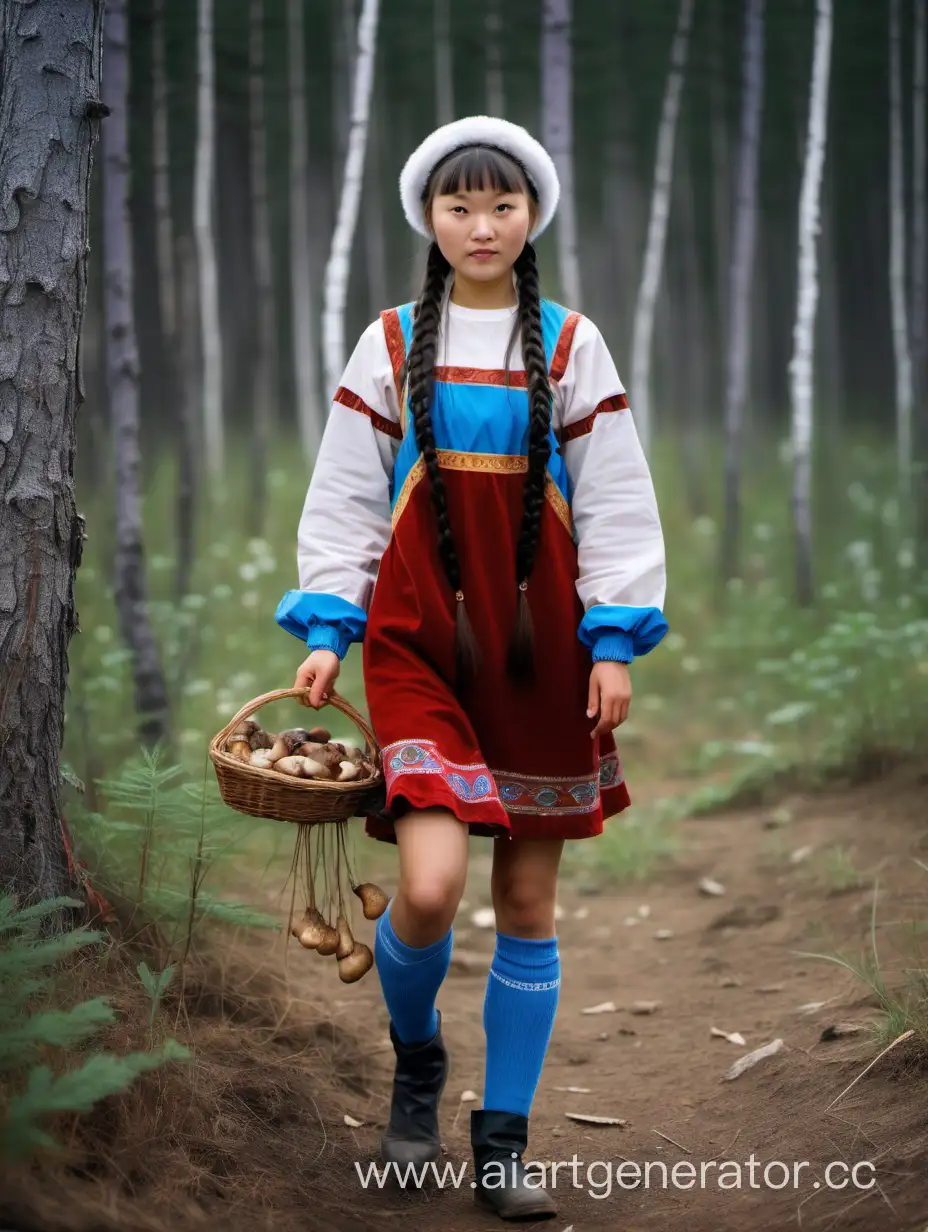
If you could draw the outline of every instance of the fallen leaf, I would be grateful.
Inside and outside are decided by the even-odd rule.
[[[357,1128],[363,1126],[364,1122],[353,1117],[348,1114],[344,1114],[344,1122],[348,1127]]]
[[[672,938],[674,934],[672,929],[658,929],[653,935],[655,940],[666,940]]]
[[[601,1041],[607,1041],[610,1037],[608,1032],[599,1032],[597,1038]]]
[[[575,1086],[555,1086],[553,1089],[560,1092],[577,1093],[592,1093],[592,1088],[587,1088]]]
[[[725,976],[720,981],[720,987],[725,988],[742,987],[742,982],[739,978],[732,976]]]
[[[585,906],[581,906],[573,912],[573,919],[582,920],[588,918],[589,914],[589,908]]]
[[[813,1001],[804,1004],[798,1007],[795,1012],[802,1014],[810,1014],[824,1007],[828,1003],[825,1001]]]
[[[807,859],[812,853],[814,849],[810,844],[796,849],[791,853],[789,859],[791,864],[797,865]]]
[[[600,1125],[612,1125],[625,1126],[627,1121],[621,1118],[581,1113],[565,1112],[567,1118],[583,1124]]]
[[[763,1060],[778,1053],[784,1046],[782,1039],[778,1038],[771,1042],[739,1058],[724,1076],[724,1080],[734,1080],[747,1070]]]
[[[732,1043],[741,1046],[745,1046],[746,1042],[743,1036],[738,1032],[726,1032],[713,1026],[710,1029],[710,1035],[714,1037],[723,1038]]]
[[[756,992],[766,994],[776,993],[782,991],[785,986],[783,983],[768,984],[770,985],[757,986],[755,990]]]
[[[495,910],[491,907],[482,907],[475,910],[471,915],[471,923],[476,927],[485,929],[493,927],[495,923]]]
[[[460,1102],[475,1102],[479,1097],[475,1091],[468,1089],[461,1093]]]
[[[823,1029],[820,1036],[820,1042],[826,1042],[859,1033],[865,1029],[862,1023],[843,1022],[833,1024]]]
[[[708,877],[703,877],[698,884],[698,888],[701,893],[707,896],[721,896],[725,894],[725,889],[723,885],[717,881]]]
[[[606,1001],[592,1006],[584,1007],[581,1012],[586,1015],[616,1012],[616,1004],[612,1001]]]
[[[638,916],[628,916],[624,918],[623,923],[627,926],[632,926],[636,925],[641,922]]]
[[[637,1000],[633,1002],[628,1009],[630,1013],[636,1015],[649,1015],[654,1013],[660,1006],[660,1001]]]
[[[651,913],[650,905],[647,904],[643,904],[638,907],[638,916],[643,919],[649,918]]]

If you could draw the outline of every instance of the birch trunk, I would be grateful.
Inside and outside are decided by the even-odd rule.
[[[197,247],[202,368],[202,397],[206,462],[211,478],[220,477],[224,468],[224,432],[222,398],[222,368],[217,266],[213,212],[215,173],[215,117],[213,0],[198,0],[197,133],[194,194],[194,228]]]
[[[889,25],[890,70],[889,75],[890,231],[890,265],[889,272],[895,371],[897,478],[901,508],[908,514],[911,488],[910,480],[912,457],[912,371],[907,310],[905,249],[906,229],[904,190],[902,111],[901,48],[899,0],[890,0]]]
[[[104,174],[103,193],[107,385],[113,436],[116,506],[116,548],[114,564],[115,599],[123,642],[130,648],[135,709],[139,719],[139,737],[144,744],[153,745],[165,738],[169,730],[167,694],[156,643],[149,619],[139,484],[139,366],[133,304],[132,250],[128,208],[130,164],[128,132],[129,66],[127,0],[108,0],[104,25],[104,55],[107,68],[107,96],[112,112],[103,128],[102,150]]]
[[[728,298],[731,263],[730,155],[726,111],[724,48],[721,9],[721,0],[712,0],[709,12],[710,25],[709,86],[710,116],[710,135],[713,235],[716,281],[716,321],[718,354],[720,358],[729,315]]]
[[[502,61],[502,22],[498,0],[487,0],[487,8],[485,20],[485,56],[486,60],[485,81],[487,115],[501,117],[505,117],[505,102],[504,79]]]
[[[364,0],[359,21],[351,115],[351,125],[340,204],[324,281],[323,349],[327,402],[334,396],[346,362],[344,322],[352,246],[357,220],[363,177],[376,45],[379,0]]]
[[[650,377],[652,338],[656,302],[662,273],[671,195],[675,137],[695,0],[681,0],[671,55],[671,63],[666,84],[658,140],[648,234],[641,281],[637,297],[633,331],[631,368],[632,406],[638,432],[645,450],[649,449],[652,432],[650,408]]]
[[[803,604],[811,603],[813,596],[811,488],[811,455],[813,432],[813,361],[815,322],[818,294],[817,245],[821,188],[825,154],[832,33],[832,0],[817,0],[814,54],[811,80],[808,130],[799,208],[797,304],[793,336],[794,346],[789,368],[791,400],[793,476],[793,512],[796,541],[796,579],[798,600]]]
[[[277,395],[276,319],[268,183],[265,89],[264,0],[249,0],[249,128],[252,217],[252,246],[255,280],[257,327],[252,396],[253,405],[252,436],[253,454],[252,477],[252,514],[257,535],[262,535],[266,517],[266,477],[269,445],[277,419],[275,406]]]
[[[289,182],[291,285],[293,340],[293,360],[295,368],[298,424],[303,451],[307,457],[315,456],[321,441],[324,422],[320,409],[317,382],[316,339],[312,292],[312,276],[309,243],[309,168],[305,81],[305,38],[303,0],[288,0],[287,14],[288,34],[288,79],[290,138]]]
[[[438,126],[452,122],[455,116],[453,69],[453,54],[450,29],[450,0],[434,0],[434,67],[436,98],[436,111]]]
[[[165,0],[154,0],[152,14],[152,136],[158,302],[161,346],[162,390],[166,405],[176,408],[176,438],[178,477],[175,513],[177,548],[175,595],[179,600],[188,592],[194,554],[196,428],[190,412],[191,400],[180,387],[177,286],[175,259],[175,244],[170,183],[169,103],[166,48]]]
[[[86,302],[89,189],[99,114],[103,0],[38,0],[30,6],[0,5],[0,335],[3,339],[0,391],[0,765],[0,890],[23,904],[72,892],[72,884],[62,830],[60,768],[69,641],[78,627],[73,584],[81,556],[84,522],[75,505],[74,465],[77,411],[83,401],[80,334]]]
[[[366,261],[366,278],[368,294],[368,317],[372,321],[386,304],[388,297],[387,249],[382,193],[381,158],[382,126],[380,117],[384,114],[383,92],[381,86],[383,74],[375,75],[374,99],[370,120],[370,143],[362,192],[363,225]]]
[[[916,502],[915,515],[916,554],[923,569],[928,570],[928,320],[928,234],[928,183],[926,179],[926,158],[928,154],[928,134],[926,130],[926,59],[928,55],[928,23],[926,19],[926,0],[914,0],[913,130],[913,187],[912,288],[913,292],[912,331],[915,407],[914,438],[914,459],[918,468],[914,490]]]
[[[738,156],[733,247],[730,272],[728,345],[725,408],[724,510],[722,544],[722,572],[725,579],[733,578],[739,570],[741,509],[740,502],[740,482],[744,409],[747,394],[750,351],[752,291],[756,237],[759,148],[764,85],[764,0],[747,0],[743,57],[742,109]]]
[[[558,243],[559,280],[565,304],[577,309],[581,304],[580,270],[577,243],[576,198],[574,189],[573,170],[572,67],[571,54],[571,0],[545,0],[543,12],[542,55],[542,141],[555,163],[561,187],[561,194],[556,220]]]

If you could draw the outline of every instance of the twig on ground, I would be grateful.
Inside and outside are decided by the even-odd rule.
[[[662,1132],[654,1127],[653,1132],[663,1139],[685,1152],[689,1154],[692,1153],[690,1149]]]

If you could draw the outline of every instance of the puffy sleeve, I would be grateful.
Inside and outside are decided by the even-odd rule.
[[[610,353],[597,327],[584,316],[577,326],[567,367],[557,395],[560,406],[560,443],[570,479],[572,512],[580,562],[577,589],[586,613],[577,631],[581,641],[592,649],[594,660],[630,661],[651,651],[669,629],[663,615],[666,584],[664,540],[652,480],[622,385]]]
[[[343,659],[351,643],[363,641],[369,605],[380,562],[392,532],[390,490],[395,455],[401,440],[398,400],[383,325],[379,319],[365,330],[351,356],[333,400],[299,522],[297,541],[298,588],[285,593],[274,616],[279,626],[303,640],[309,649],[331,649]]]

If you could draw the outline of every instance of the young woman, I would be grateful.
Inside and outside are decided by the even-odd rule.
[[[312,651],[295,676],[315,708],[323,705],[350,643],[361,640],[367,705],[384,760],[386,805],[366,822],[369,836],[398,844],[400,884],[376,930],[375,954],[396,1057],[391,1113],[381,1146],[386,1161],[422,1164],[439,1156],[438,1104],[449,1064],[435,998],[449,966],[455,915],[465,882],[469,835],[492,836],[496,946],[485,995],[486,1066],[483,1107],[470,1118],[479,1202],[508,1219],[554,1216],[554,1201],[522,1164],[530,1111],[555,1017],[561,972],[553,910],[563,841],[594,836],[629,803],[612,731],[626,719],[631,695],[628,664],[664,637],[665,552],[653,487],[619,377],[601,335],[590,320],[541,297],[533,241],[553,218],[560,190],[552,159],[524,129],[499,119],[474,116],[437,129],[410,157],[400,179],[401,198],[409,224],[431,240],[423,288],[416,303],[385,311],[361,336],[334,400],[299,526],[299,589],[283,597],[276,619]]]

